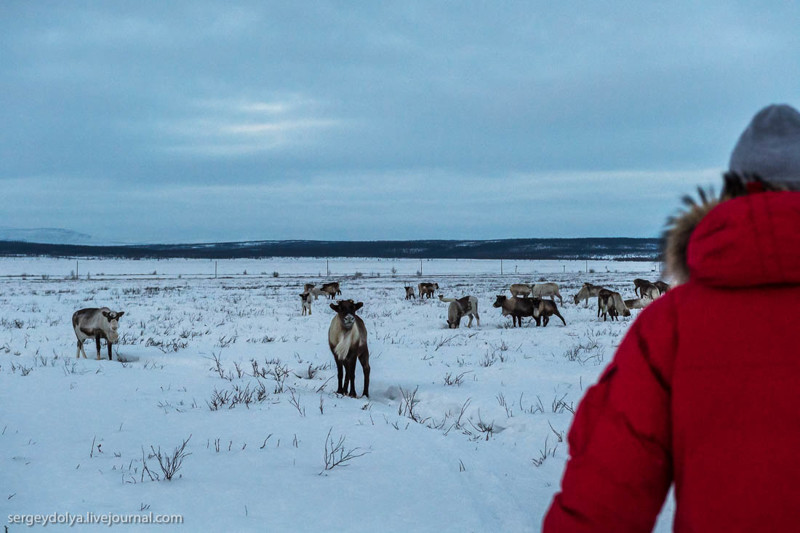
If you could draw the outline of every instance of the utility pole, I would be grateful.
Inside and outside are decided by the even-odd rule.
[[[500,263],[500,272],[502,276],[503,274],[503,261],[501,258]]]
[[[420,276],[422,275],[423,271],[422,263],[422,259],[420,257]]]
[[[217,278],[218,268],[218,261],[215,261],[214,277],[215,279]]]

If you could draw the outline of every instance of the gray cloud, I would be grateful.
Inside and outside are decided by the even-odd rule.
[[[30,3],[11,1],[0,5],[0,123],[0,182],[5,184],[0,217],[19,220],[5,225],[79,227],[86,211],[83,192],[95,190],[130,232],[119,240],[235,240],[241,238],[341,238],[512,237],[586,234],[600,222],[591,205],[603,197],[619,214],[602,220],[603,235],[654,235],[659,229],[650,214],[663,218],[709,169],[722,169],[740,131],[760,106],[777,101],[798,105],[799,41],[795,26],[800,7],[785,3],[753,7],[727,2],[645,4],[638,2],[568,5],[544,2],[507,4],[407,2],[392,4],[245,2]],[[546,215],[574,214],[562,224],[537,223],[516,203],[514,219],[493,215],[511,184],[524,188],[534,202],[543,183],[552,203],[535,207]],[[293,195],[298,194],[309,214],[301,219],[271,203],[273,197],[295,207]],[[448,222],[469,208],[480,212],[481,227]],[[627,188],[623,193],[593,184],[597,176]],[[361,202],[351,214],[334,216],[331,209],[346,210],[346,199]],[[552,186],[546,176],[569,174],[575,177]],[[611,223],[635,213],[641,223]],[[334,187],[325,200],[312,187]],[[647,197],[647,211],[629,205]],[[26,195],[44,203],[13,203]],[[680,175],[666,188],[660,177]],[[56,182],[63,194],[48,197]],[[437,195],[416,203],[433,187]]]

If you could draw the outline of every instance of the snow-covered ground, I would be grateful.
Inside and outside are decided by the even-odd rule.
[[[226,531],[536,531],[558,485],[567,455],[565,439],[577,403],[611,358],[632,320],[601,322],[593,306],[573,305],[572,296],[583,281],[601,284],[633,298],[633,277],[658,278],[653,263],[601,261],[504,261],[502,277],[499,261],[334,259],[219,260],[214,278],[214,261],[166,260],[162,261],[78,260],[79,280],[70,279],[76,259],[0,258],[0,516],[55,513],[182,514],[183,526],[158,526],[155,530]],[[300,294],[304,282],[341,281],[343,297],[365,302],[360,313],[369,332],[371,374],[370,399],[337,397],[335,367],[327,342],[327,331],[333,312],[322,298],[314,302],[312,316],[300,316]],[[512,283],[546,280],[560,283],[566,327],[555,316],[546,328],[515,328],[490,305]],[[98,306],[125,311],[114,361],[94,360],[95,344],[86,342],[87,359],[78,359],[70,318],[75,309]],[[444,296],[478,296],[481,326],[446,330],[446,305],[434,299],[405,301],[403,286],[436,280]],[[167,481],[154,453],[160,449],[164,460],[186,441],[185,459],[171,481]],[[672,503],[668,502],[656,531],[670,531]],[[359,394],[364,383],[359,365],[356,380]],[[114,529],[143,530],[143,526],[118,526]],[[9,524],[9,531],[23,530],[24,525]]]

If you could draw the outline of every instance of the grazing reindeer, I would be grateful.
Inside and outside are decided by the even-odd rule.
[[[439,289],[438,283],[419,283],[418,287],[420,299],[424,297],[431,298],[435,291]]]
[[[526,297],[530,295],[532,290],[531,286],[527,284],[521,283],[517,283],[511,285],[509,289],[513,297]]]
[[[83,345],[86,339],[92,338],[96,339],[97,360],[101,360],[100,349],[100,338],[106,339],[108,351],[108,359],[112,361],[112,344],[118,341],[118,332],[119,319],[126,313],[123,311],[115,312],[106,307],[101,308],[87,308],[76,311],[72,317],[72,323],[77,339],[77,359],[83,352],[83,357],[87,358]]]
[[[362,302],[355,303],[351,300],[341,300],[336,304],[331,303],[330,306],[336,313],[331,322],[328,334],[329,347],[337,365],[337,378],[338,384],[337,393],[356,397],[355,384],[355,378],[356,358],[361,363],[364,379],[363,396],[369,397],[369,378],[370,374],[369,357],[369,352],[367,344],[367,331],[362,319],[354,313],[363,306]],[[343,368],[345,373],[343,382]]]
[[[493,307],[501,309],[503,316],[512,315],[512,327],[522,326],[521,321],[523,317],[534,317],[533,300],[527,298],[507,297],[504,295],[497,295],[496,300],[493,304]]]
[[[661,292],[657,286],[653,283],[648,283],[645,285],[641,285],[638,287],[640,296],[642,298],[646,298],[652,300],[657,299],[661,294]]]
[[[634,287],[635,285],[634,291],[637,296],[641,297],[642,295],[640,291],[641,288],[651,284],[652,283],[648,280],[637,278],[633,280]]]
[[[304,288],[303,292],[310,292],[315,288],[315,284],[311,283],[306,283],[304,286]]]
[[[598,295],[598,317],[602,314],[604,322],[608,316],[611,315],[611,320],[617,320],[620,313],[624,316],[630,316],[630,312],[626,306],[619,293],[605,289],[602,289]]]
[[[559,297],[560,305],[563,305],[563,299],[560,293],[558,284],[550,282],[548,283],[534,284],[532,287],[532,296],[536,298],[543,298],[549,296],[553,302],[555,296]]]
[[[560,318],[566,327],[566,322],[563,316],[559,312],[557,307],[554,301],[533,298],[533,316],[538,326],[546,327],[549,322],[549,318],[554,315]]]
[[[659,280],[652,283],[659,289],[659,290],[661,294],[665,293],[670,289],[670,285],[663,281]]]
[[[653,300],[649,298],[637,298],[635,299],[627,299],[623,301],[628,309],[642,309],[649,305]]]
[[[312,294],[309,292],[304,292],[300,294],[302,309],[301,316],[309,315],[311,314]]]
[[[574,297],[574,302],[577,306],[580,300],[584,300],[584,308],[588,307],[588,302],[591,297],[597,297],[599,292],[603,287],[598,285],[594,285],[590,283],[585,282],[579,291]]]
[[[405,291],[405,298],[406,300],[413,299],[411,298],[416,299],[416,294],[415,294],[413,286],[406,286],[404,287]]]
[[[459,328],[462,317],[466,315],[470,317],[467,326],[470,329],[474,314],[478,326],[480,326],[480,318],[478,312],[478,301],[476,297],[472,296],[466,296],[459,299],[449,298],[445,298],[441,295],[438,296],[441,302],[450,302],[448,313],[447,323],[449,329],[455,329]]]
[[[340,287],[339,282],[332,282],[330,283],[326,283],[322,285],[321,291],[329,296],[330,299],[335,299],[336,296],[342,294]]]

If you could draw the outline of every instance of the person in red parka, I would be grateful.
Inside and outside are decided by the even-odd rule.
[[[733,152],[720,199],[704,196],[673,221],[667,234],[665,258],[669,275],[680,284],[644,309],[629,330],[608,367],[582,399],[569,432],[570,457],[561,483],[543,523],[543,532],[651,532],[670,486],[674,483],[676,506],[673,527],[676,532],[735,532],[800,531],[800,350],[797,326],[800,315],[800,191],[800,113],[785,104],[761,109],[741,136]]]

